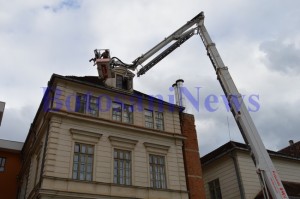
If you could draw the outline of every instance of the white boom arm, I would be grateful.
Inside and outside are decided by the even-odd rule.
[[[147,52],[134,60],[132,65],[130,65],[118,62],[117,63],[116,65],[122,65],[132,70],[135,70],[136,68],[147,60],[163,48],[169,44],[169,43],[174,42],[174,43],[154,58],[139,70],[137,74],[139,76],[143,74],[151,68],[169,54],[186,41],[194,35],[196,30],[197,30],[197,26],[196,26],[203,18],[204,17],[202,13],[200,13],[177,30],[158,44],[151,49]]]
[[[133,66],[129,69],[136,69],[136,67],[145,61],[173,40],[177,39],[179,40],[143,67],[138,72],[138,76],[143,74],[146,72],[158,62],[179,46],[189,38],[194,35],[196,29],[206,48],[209,57],[216,72],[218,79],[231,107],[231,111],[234,117],[244,139],[250,150],[252,158],[257,169],[257,172],[262,183],[265,197],[270,199],[269,194],[270,193],[273,199],[288,199],[288,197],[281,180],[274,166],[251,117],[244,103],[240,93],[238,91],[227,68],[224,64],[219,54],[215,45],[212,41],[204,25],[204,13],[202,12],[190,21],[149,51],[135,60]],[[196,28],[189,29],[195,24],[196,24]],[[180,39],[185,40],[177,43]]]

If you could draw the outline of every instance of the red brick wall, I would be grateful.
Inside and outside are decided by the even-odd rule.
[[[183,113],[181,113],[181,118],[180,116],[182,133],[188,139],[184,140],[183,149],[184,161],[186,173],[187,186],[189,193],[189,198],[192,199],[205,199],[205,195],[204,184],[202,177],[202,171],[199,153],[199,149],[198,144],[196,131],[194,122],[194,116],[189,114]]]
[[[0,157],[2,157],[6,158],[5,167],[4,172],[0,172],[0,198],[7,199],[16,199],[17,195],[18,187],[17,177],[20,170],[21,164],[20,153],[9,152],[5,151],[0,151]]]

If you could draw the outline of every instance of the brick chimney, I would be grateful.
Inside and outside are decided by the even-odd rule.
[[[196,131],[194,122],[194,116],[190,114],[185,113],[181,113],[180,117],[182,134],[187,137],[186,138],[183,144],[183,148],[184,162],[186,174],[187,188],[189,192],[189,198],[192,199],[206,199],[205,195],[204,184],[202,177],[202,171],[199,153],[199,149],[198,144]]]

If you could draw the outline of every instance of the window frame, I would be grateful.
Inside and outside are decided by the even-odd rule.
[[[76,94],[75,108],[75,112],[82,113],[86,114],[84,113],[86,113],[87,105],[86,107],[87,103],[87,94],[77,93]],[[82,100],[81,96],[82,98],[83,96],[84,100]]]
[[[123,113],[122,108],[122,103],[118,102],[112,102],[112,120],[122,122],[122,111]],[[121,110],[119,111],[117,111],[115,112],[120,114],[115,114],[114,107],[114,105],[119,105],[119,108],[117,108]]]
[[[79,113],[88,114],[97,117],[99,116],[99,107],[100,103],[99,98],[92,95],[80,93],[76,93],[75,108],[75,112]],[[92,100],[95,100],[95,102],[92,102]],[[83,99],[85,100],[82,100]]]
[[[89,95],[88,98],[88,113],[91,115],[98,117],[99,115],[99,107],[100,103],[99,102],[99,98],[91,95]],[[95,102],[92,102],[92,100],[95,100]],[[94,106],[93,108],[91,107]]]
[[[208,181],[208,186],[211,199],[222,199],[221,187],[220,183],[219,178],[213,180],[209,182]]]
[[[147,109],[146,109],[144,111],[144,116],[145,126],[146,128],[150,128],[154,129],[154,117],[153,110]],[[148,113],[146,112],[151,113],[151,116],[145,114]],[[148,125],[151,124],[153,125]]]
[[[123,113],[122,122],[126,123],[133,124],[133,105],[125,104],[123,104],[123,111],[122,111]],[[130,109],[132,110],[130,111],[131,110],[127,110],[127,112],[125,107],[129,108]],[[127,119],[128,119],[128,121],[124,121]],[[128,114],[128,117],[125,115]]]
[[[113,101],[112,104],[112,120],[115,121],[131,124],[133,124],[133,114],[134,106],[132,105],[119,102]],[[114,111],[114,105],[118,105],[120,110],[121,111]],[[130,111],[125,111],[126,108],[124,107],[127,107],[132,110]],[[115,113],[119,113],[120,114],[115,114]],[[126,116],[127,115],[129,116]]]
[[[155,129],[160,130],[162,130],[163,132],[164,128],[164,117],[163,112],[157,111],[156,110],[154,115],[155,119]],[[159,125],[162,127],[157,126]],[[158,116],[161,115],[161,117]],[[161,123],[159,122],[160,120],[161,122]]]
[[[120,185],[131,186],[132,184],[132,151],[118,148],[114,148],[113,153],[113,183],[116,184]],[[120,166],[120,163],[122,163],[123,167]],[[126,154],[128,154],[128,158],[126,158]],[[121,156],[122,153],[122,158]],[[116,163],[117,161],[117,165]]]
[[[95,146],[93,145],[79,142],[75,142],[74,144],[73,153],[73,157],[72,174],[72,178],[73,180],[88,181],[93,181],[93,177],[94,171],[93,172],[94,167],[95,153]],[[81,179],[81,175],[82,171],[81,169],[83,165],[84,166],[83,175],[83,179]],[[82,146],[85,146],[85,152],[82,152]],[[81,160],[82,156],[84,157],[84,161]],[[75,170],[75,164],[77,164],[77,168]],[[78,150],[77,151],[76,147],[79,146]],[[88,171],[89,165],[90,167],[90,171]],[[88,178],[88,173],[91,176],[89,177]],[[89,152],[89,150],[90,149],[93,151]],[[91,162],[89,162],[90,159],[88,158],[91,158]],[[76,157],[77,155],[77,159]]]
[[[153,154],[149,154],[148,156],[149,164],[149,168],[150,188],[157,189],[167,189],[167,179],[166,160],[166,156],[162,155]],[[160,159],[156,164],[153,158]],[[162,163],[159,161],[162,160]],[[156,178],[159,176],[159,179]],[[159,171],[161,172],[156,172]]]
[[[123,79],[124,77],[122,75],[118,74],[116,74],[116,88],[123,89]]]
[[[5,172],[5,166],[7,161],[5,160],[8,158],[4,157],[0,157],[0,173],[3,172]]]
[[[125,75],[117,74],[116,75],[116,83],[115,81],[116,88],[126,90],[130,90],[132,87],[132,78]]]

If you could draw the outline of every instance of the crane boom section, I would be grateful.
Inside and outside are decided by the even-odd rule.
[[[138,76],[145,74],[150,69],[161,60],[187,40],[193,36],[195,31],[199,34],[207,51],[207,55],[208,55],[216,72],[217,77],[226,96],[233,115],[244,139],[250,150],[251,154],[253,160],[260,178],[266,198],[269,198],[269,192],[273,199],[288,199],[288,197],[281,180],[261,139],[254,123],[244,103],[241,95],[235,85],[233,80],[218,51],[215,45],[212,41],[204,25],[204,13],[202,12],[195,17],[164,40],[143,55],[137,58],[130,69],[136,69],[137,65],[141,64],[172,41],[177,40],[176,42],[144,66],[137,72]],[[196,28],[190,28],[196,24]]]
[[[140,65],[147,60],[153,55],[163,48],[171,42],[175,40],[177,40],[181,38],[190,28],[196,24],[198,24],[204,17],[204,16],[203,12],[201,12],[192,19],[169,36],[162,41],[147,52],[139,57],[133,61],[133,65],[128,69],[135,70],[138,65]]]
[[[268,189],[274,199],[284,199],[288,198],[285,190],[283,186],[280,178],[260,137],[255,125],[244,103],[241,95],[238,91],[229,72],[227,67],[224,64],[221,58],[215,45],[212,41],[203,23],[202,25],[199,26],[199,33],[202,40],[205,46],[209,57],[216,72],[218,79],[225,94],[228,100],[233,115],[245,141],[248,145],[252,154],[256,167],[264,186]],[[268,194],[267,190],[265,193]]]

